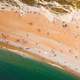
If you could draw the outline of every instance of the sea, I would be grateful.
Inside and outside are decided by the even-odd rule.
[[[27,58],[21,57],[23,56],[18,55],[15,53],[7,50],[1,49],[0,50],[0,80],[80,80],[80,78],[69,73],[63,70],[52,66],[48,64],[37,61],[26,57]]]

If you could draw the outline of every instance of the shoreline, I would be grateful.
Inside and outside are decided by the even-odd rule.
[[[45,58],[41,58],[41,56],[37,55],[36,54],[34,55],[34,54],[28,51],[19,51],[19,50],[17,50],[17,47],[16,50],[13,49],[10,49],[11,48],[5,47],[5,46],[0,49],[8,50],[12,52],[15,52],[15,54],[19,55],[25,58],[30,58],[30,59],[33,59],[44,63],[46,63],[51,65],[51,63],[48,62],[49,60],[46,61],[46,59]],[[56,67],[61,69],[64,69],[60,66],[54,63],[54,61],[52,65]],[[30,55],[29,53],[31,53]],[[36,58],[37,56],[38,58]],[[44,59],[42,60],[42,59]],[[1,45],[0,45],[1,46]],[[44,60],[44,61],[43,61]]]
[[[13,52],[14,47],[15,47],[19,48],[20,52],[22,49],[24,52],[23,54],[25,54],[25,51],[31,52],[30,53],[31,55],[38,59],[39,58],[41,58],[44,63],[46,60],[48,64],[49,62],[53,65],[54,63],[59,65],[65,69],[66,70],[73,74],[78,75],[79,72],[80,74],[80,67],[79,62],[78,62],[80,58],[76,58],[79,57],[80,57],[79,52],[79,46],[78,44],[80,40],[79,38],[76,42],[76,38],[74,38],[75,36],[73,35],[74,29],[70,29],[73,28],[70,26],[66,28],[61,26],[64,24],[59,24],[58,22],[52,23],[47,20],[48,19],[43,16],[44,15],[32,14],[28,14],[24,16],[20,16],[18,13],[12,12],[8,12],[4,11],[6,12],[0,12],[0,18],[1,16],[0,23],[1,23],[0,26],[0,37],[1,41],[5,42],[6,46],[5,44],[6,47],[11,47],[9,46],[10,44]],[[77,50],[75,45],[77,45],[78,50]],[[45,24],[43,23],[45,20]],[[13,22],[14,20],[14,24]],[[33,56],[32,54],[33,52]],[[24,25],[26,26],[23,26]]]
[[[77,73],[77,72],[73,70],[68,67],[64,66],[60,64],[47,59],[41,56],[35,54],[35,56],[33,53],[29,52],[24,52],[17,50],[17,47],[16,50],[8,48],[6,48],[5,46],[0,49],[8,50],[15,53],[16,54],[21,56],[25,58],[29,58],[40,62],[48,64],[56,68],[58,68],[65,71],[69,72],[69,73],[74,75],[74,76],[79,78],[80,77],[80,73]],[[30,54],[24,54],[26,53],[32,53]],[[37,57],[37,58],[36,59],[36,57]],[[43,59],[43,60],[42,61],[42,59]]]

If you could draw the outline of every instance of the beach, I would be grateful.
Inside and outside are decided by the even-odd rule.
[[[10,11],[0,11],[0,42],[8,43],[6,44],[8,45],[15,46],[15,47],[23,49],[24,51],[28,51],[34,54],[34,57],[37,53],[37,55],[45,59],[47,59],[55,63],[56,63],[60,64],[63,69],[67,70],[72,73],[79,75],[80,71],[80,49],[79,45],[80,43],[80,36],[76,36],[73,34],[79,34],[77,27],[75,25],[62,23],[59,21],[55,21],[55,20],[51,22],[43,15],[33,12],[34,13],[29,13],[26,15],[21,16],[18,12]],[[26,53],[24,52],[23,54],[25,55]],[[73,25],[73,29],[72,27]],[[6,45],[5,47],[7,47]]]
[[[67,14],[57,15],[50,12],[49,10],[42,6],[36,7],[37,6],[32,6],[25,4],[18,0],[15,0],[11,2],[13,3],[13,2],[17,3],[17,5],[13,5],[10,3],[6,3],[6,1],[4,2],[0,2],[0,48],[3,49],[1,48],[7,49],[11,51],[16,52],[17,54],[27,58],[28,57],[32,59],[33,59],[37,60],[41,62],[45,62],[51,65],[52,65],[69,72],[78,76],[80,76],[80,25],[80,11],[78,10],[72,10],[72,12]],[[47,5],[49,3],[45,3],[45,0],[43,4]]]

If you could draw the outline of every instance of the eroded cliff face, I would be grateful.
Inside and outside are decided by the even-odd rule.
[[[45,0],[1,0],[0,3],[0,10],[7,10],[7,11],[11,10],[11,9],[20,13],[22,14],[20,15],[22,15],[33,12],[37,12],[41,14],[46,16],[50,21],[53,21],[54,18],[58,19],[62,21],[64,21],[70,23],[73,21],[75,22],[76,19],[78,23],[79,20],[80,18],[79,14],[80,16],[80,9],[79,8],[80,4],[79,0],[53,0],[49,1]]]
[[[60,13],[58,14],[62,13],[66,13],[70,12],[75,9],[79,9],[80,7],[80,1],[78,0],[20,0],[23,2],[29,5],[34,6],[38,6],[36,7],[42,6],[49,10],[50,11],[54,13]]]
[[[42,6],[51,12],[54,13],[58,14],[63,13],[68,13],[76,9],[76,10],[79,9],[80,9],[80,0],[0,0],[0,2],[6,2],[12,5],[17,6],[19,7],[19,3],[18,5],[17,1],[20,1],[28,5],[32,6],[41,7]]]

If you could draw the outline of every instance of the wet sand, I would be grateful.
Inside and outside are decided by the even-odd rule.
[[[80,41],[80,31],[79,29],[80,27],[72,24],[67,24],[63,22],[55,20],[51,22],[44,16],[40,14],[36,13],[29,13],[26,15],[21,16],[20,14],[16,12],[6,11],[0,11],[0,39],[2,39],[1,41],[7,42],[7,44],[21,48],[26,51],[29,51],[42,57],[51,61],[59,64],[63,66],[63,68],[71,72],[72,73],[79,74],[80,72]],[[24,54],[26,54],[25,52]]]

